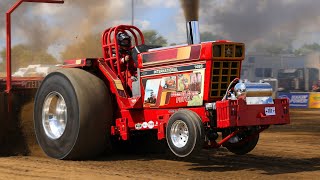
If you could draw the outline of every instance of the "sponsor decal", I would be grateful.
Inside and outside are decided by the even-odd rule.
[[[203,69],[205,68],[205,64],[195,64],[197,65],[192,65],[176,67],[172,68],[166,68],[154,70],[145,71],[141,72],[141,74],[139,75],[144,76],[152,75],[163,74],[167,74],[179,72],[188,71],[192,70]]]
[[[21,83],[22,87],[29,89],[39,88],[41,84],[41,81],[25,81]]]
[[[310,93],[309,104],[309,108],[320,108],[320,93]]]
[[[143,122],[142,124],[142,128],[147,128],[148,127],[148,123],[147,122]]]
[[[136,125],[135,123],[135,129],[138,130],[142,129],[142,124],[141,123],[137,123]]]
[[[176,90],[176,83],[177,85],[176,80],[176,76],[171,76],[167,77],[163,77],[161,83],[161,87],[165,90]]]
[[[171,105],[178,106],[201,106],[203,103],[204,73],[204,69],[200,69],[195,71],[187,73],[181,73],[181,74],[165,76],[161,78],[157,79],[145,79],[145,90],[144,103],[144,107],[148,107],[153,108],[151,107],[168,106],[166,105],[173,106]],[[205,67],[201,64],[196,65],[191,65],[195,68],[201,68]]]
[[[289,99],[290,107],[293,108],[308,108],[309,104],[309,93],[284,93],[280,92],[279,95],[280,98],[287,98]]]
[[[171,97],[176,97],[176,103],[182,103],[192,101],[193,97],[199,95],[199,92],[197,91],[192,91],[187,92],[175,92],[171,93]]]
[[[154,73],[152,74],[160,74],[167,73],[178,72],[178,68],[165,68],[167,69],[154,70]]]
[[[148,72],[146,70],[145,72],[141,72],[140,75],[143,76],[148,75]]]
[[[188,103],[187,106],[201,106],[203,103],[203,88],[204,84],[203,77],[204,72],[203,70],[200,70],[196,71],[192,72],[194,73],[180,74],[178,76],[178,92],[174,93],[171,94],[171,97],[176,97],[176,103]],[[196,68],[203,68],[200,66]]]
[[[172,114],[178,111],[179,110],[172,109],[167,111],[169,112],[168,113]]]
[[[201,69],[205,68],[205,64],[198,64],[193,66],[195,67],[193,68],[197,69]]]
[[[149,121],[148,123],[148,127],[149,129],[153,129],[155,125],[153,121]]]
[[[151,79],[147,80],[146,84],[144,100],[144,105],[155,105],[157,101],[159,89],[161,81],[161,79]]]
[[[290,103],[307,103],[308,101],[308,95],[292,95],[290,101]]]

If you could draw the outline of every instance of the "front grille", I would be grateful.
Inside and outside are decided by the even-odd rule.
[[[225,45],[225,57],[233,57],[234,55],[233,56],[234,52],[234,48],[233,50],[234,46],[235,45]]]
[[[213,58],[217,60],[220,59],[230,59],[228,60],[235,59],[244,58],[244,48],[245,50],[244,44],[240,43],[233,43],[221,44],[213,43]]]
[[[213,98],[221,98],[223,97],[230,82],[236,78],[239,77],[240,71],[240,61],[215,61],[213,62],[212,73],[211,86],[210,97]]]

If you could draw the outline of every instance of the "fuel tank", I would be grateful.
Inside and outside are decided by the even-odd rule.
[[[235,94],[237,98],[244,97],[242,98],[249,97],[267,97],[272,96],[272,92],[273,92],[272,86],[268,83],[261,83],[243,82],[239,82],[241,83],[237,83],[234,88]]]

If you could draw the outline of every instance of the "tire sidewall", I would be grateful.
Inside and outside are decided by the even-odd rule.
[[[196,145],[197,141],[197,128],[195,124],[192,119],[192,117],[185,113],[179,112],[178,112],[173,115],[170,118],[166,128],[166,137],[168,145],[171,150],[176,156],[181,157],[185,157],[191,154],[193,151]],[[171,131],[172,125],[178,120],[183,121],[187,126],[189,134],[188,141],[185,146],[184,146],[180,148],[175,146],[172,141],[171,136]]]
[[[49,156],[58,159],[62,159],[66,157],[72,150],[78,137],[80,124],[79,117],[79,112],[77,98],[74,88],[70,82],[67,77],[60,73],[52,73],[46,77],[38,91],[36,96],[35,103],[35,114],[34,112],[35,120],[35,127],[36,135],[38,142],[42,148],[45,153]],[[65,130],[61,137],[57,139],[52,139],[46,135],[42,122],[42,108],[47,95],[52,92],[57,92],[62,95],[65,101],[67,108],[67,122]],[[55,76],[55,78],[50,78],[51,76]]]
[[[239,155],[243,155],[248,153],[252,151],[256,146],[259,140],[259,134],[256,135],[250,139],[245,141],[246,142],[239,141],[241,142],[235,143],[230,143],[228,142],[225,146],[229,151],[235,154]]]

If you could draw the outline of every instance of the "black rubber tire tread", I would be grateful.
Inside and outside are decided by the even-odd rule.
[[[187,157],[188,156],[192,156],[196,154],[202,149],[204,141],[204,135],[203,126],[201,122],[201,120],[197,114],[192,111],[188,110],[179,110],[179,111],[173,114],[170,118],[167,125],[166,130],[166,137],[167,143],[172,153],[181,158]],[[180,148],[177,147],[172,143],[170,135],[170,131],[171,127],[176,120],[181,120],[185,122],[188,127],[189,133],[189,138],[187,143],[184,147]]]
[[[241,141],[237,143],[228,143],[224,145],[229,151],[235,154],[240,155],[244,155],[252,151],[256,146],[259,140],[259,134],[257,134],[249,140],[248,140],[245,142],[241,142]]]
[[[113,108],[109,91],[103,81],[94,75],[81,69],[71,68],[64,68],[50,74],[45,78],[37,92],[35,100],[34,119],[34,123],[37,140],[39,144],[45,153],[52,158],[61,159],[79,160],[84,159],[90,159],[98,155],[106,149],[111,149],[110,134],[113,115]],[[48,94],[54,91],[60,93],[63,97],[66,103],[68,109],[66,130],[62,136],[58,139],[54,140],[47,137],[42,126],[42,107],[45,99]]]

